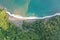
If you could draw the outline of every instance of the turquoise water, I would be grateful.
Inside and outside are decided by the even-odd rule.
[[[12,13],[15,13],[20,15],[29,16],[40,16],[38,17],[43,16],[51,15],[55,13],[60,12],[60,0],[0,0],[0,7],[3,7],[8,8],[6,9]]]

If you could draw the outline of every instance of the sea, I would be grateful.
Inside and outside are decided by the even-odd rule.
[[[52,15],[56,13],[60,13],[60,0],[0,0],[0,8],[7,8],[7,10],[13,14],[15,14],[28,17],[29,16],[33,16],[42,17]]]

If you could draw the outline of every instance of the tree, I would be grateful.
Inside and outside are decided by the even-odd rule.
[[[8,18],[6,14],[6,11],[4,9],[0,9],[0,28],[4,29],[5,30],[9,29],[8,28]]]

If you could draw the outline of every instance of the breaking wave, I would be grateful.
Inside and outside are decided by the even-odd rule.
[[[60,13],[56,13],[52,15],[48,16],[40,17],[24,17],[19,15],[11,14],[10,12],[6,11],[6,13],[10,16],[12,16],[19,19],[41,19],[50,18],[55,16],[60,15]]]

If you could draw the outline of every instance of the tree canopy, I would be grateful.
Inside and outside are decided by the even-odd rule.
[[[18,28],[21,26],[17,27],[14,23],[8,21],[8,16],[7,18],[5,10],[0,10],[0,40],[60,40],[60,16],[57,16],[47,19],[48,20],[44,19],[40,19],[30,23],[28,23],[24,21],[23,22],[22,27],[23,29]]]

